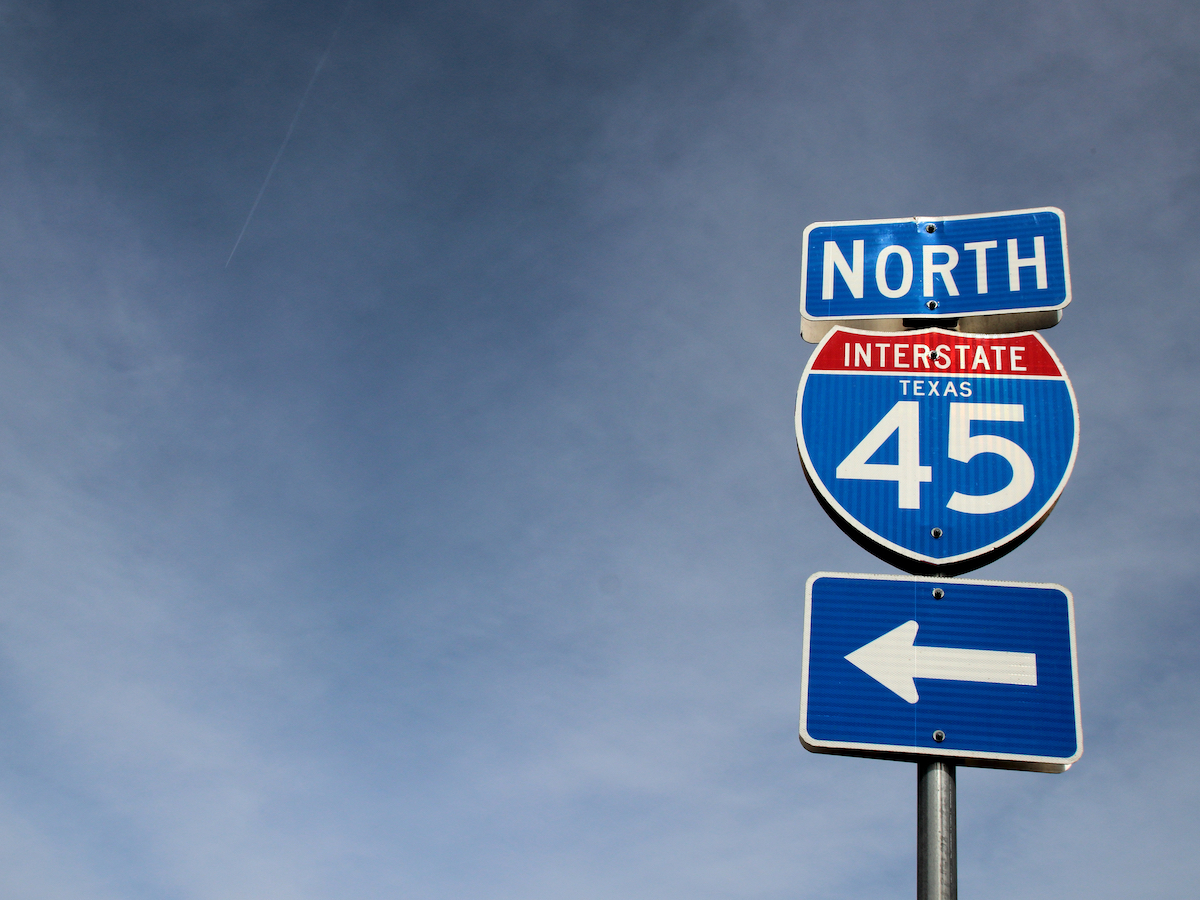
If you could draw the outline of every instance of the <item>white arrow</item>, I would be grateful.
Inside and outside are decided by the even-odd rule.
[[[849,654],[844,658],[911,704],[917,703],[919,698],[913,679],[918,678],[1037,686],[1036,655],[1031,653],[952,648],[913,646],[919,623],[910,620]]]

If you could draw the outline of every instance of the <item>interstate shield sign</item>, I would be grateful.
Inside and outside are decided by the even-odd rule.
[[[1014,548],[1037,528],[1057,502],[1074,464],[1078,442],[1078,407],[1065,371],[1048,344],[1035,332],[988,336],[933,329],[896,333],[866,332],[837,326],[825,336],[811,357],[800,383],[795,418],[798,447],[807,479],[822,506],[851,537],[875,555],[908,572],[953,574],[974,570]]]

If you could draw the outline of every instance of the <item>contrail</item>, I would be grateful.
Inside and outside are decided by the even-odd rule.
[[[283,153],[287,146],[313,87],[328,57],[353,0],[347,0],[324,53],[322,54],[308,83],[281,145],[272,162],[227,260],[224,269],[228,267],[262,198]]]

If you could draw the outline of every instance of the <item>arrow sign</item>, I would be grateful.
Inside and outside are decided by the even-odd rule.
[[[1062,586],[956,579],[818,573],[808,580],[805,605],[800,734],[802,745],[814,752],[908,760],[930,757],[951,758],[960,764],[1050,772],[1064,772],[1082,753],[1072,597]]]
[[[845,656],[847,660],[909,703],[914,704],[920,699],[914,682],[915,678],[1037,686],[1036,654],[1021,652],[914,646],[919,624],[914,620],[910,620]]]

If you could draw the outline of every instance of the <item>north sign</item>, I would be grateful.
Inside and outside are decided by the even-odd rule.
[[[945,757],[967,765],[1051,772],[1065,771],[1082,753],[1072,596],[1059,585],[818,573],[808,580],[805,603],[800,739],[813,752],[898,759]]]
[[[813,223],[805,229],[801,289],[801,312],[805,339],[815,342],[824,332],[823,323],[872,319],[885,330],[901,330],[904,319],[950,319],[962,330],[994,333],[1055,325],[1072,297],[1063,211],[1048,207],[977,215],[939,218],[914,217],[895,219]],[[1024,324],[1012,327],[1017,315]]]
[[[1063,367],[1047,343],[1035,332],[996,336],[968,335],[937,329],[895,333],[864,332],[838,326],[828,333],[815,350],[800,381],[795,419],[798,448],[807,479],[821,504],[849,536],[880,558],[912,574],[957,574],[982,566],[1014,548],[1037,528],[1058,500],[1073,467],[1079,440],[1076,400]]]

